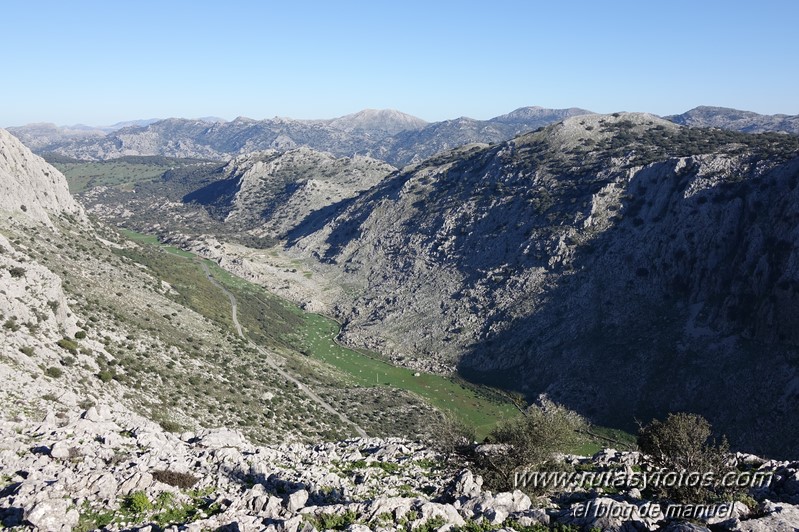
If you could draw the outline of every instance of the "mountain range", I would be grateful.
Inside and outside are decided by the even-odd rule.
[[[103,160],[132,155],[159,155],[173,157],[220,159],[266,149],[286,150],[304,146],[338,156],[360,155],[373,157],[397,166],[424,159],[437,152],[471,142],[497,142],[567,117],[588,112],[580,109],[552,110],[530,106],[486,121],[463,118],[430,124],[418,118],[394,110],[367,110],[331,120],[296,120],[284,118],[257,120],[241,117],[230,122],[180,119],[167,119],[141,126],[130,126],[106,133],[36,125],[8,129],[38,153],[52,153],[77,159]]]
[[[183,172],[166,172],[162,179],[130,189],[104,188],[86,192],[82,199],[98,216],[173,240],[312,309],[334,315],[345,323],[342,338],[351,345],[373,349],[400,365],[443,373],[455,371],[477,382],[496,385],[535,400],[543,394],[607,424],[634,430],[635,421],[677,410],[699,411],[729,435],[735,445],[770,453],[794,452],[797,435],[785,428],[797,414],[796,315],[799,273],[793,269],[798,137],[776,133],[748,134],[717,129],[689,128],[648,114],[616,113],[612,115],[579,115],[497,144],[467,144],[397,170],[365,158],[338,161],[307,149],[255,154]],[[244,242],[243,236],[266,238],[261,244],[302,264],[312,276],[282,272]]]
[[[325,120],[297,120],[286,118],[259,120],[240,117],[230,122],[217,118],[149,120],[132,121],[101,128],[78,126],[60,128],[50,124],[35,124],[8,129],[29,147],[39,154],[54,154],[84,160],[105,160],[128,156],[156,155],[172,157],[222,159],[266,149],[286,150],[304,146],[338,156],[364,155],[378,159],[398,167],[423,160],[437,153],[469,143],[496,143],[570,117],[590,113],[582,108],[548,109],[538,107],[525,107],[488,120],[477,120],[465,117],[433,123],[393,110],[365,110],[338,118]],[[725,108],[704,106],[696,108],[683,114],[665,117],[676,123],[693,127],[711,127],[746,132],[783,132],[799,134],[799,117],[784,115],[765,115]]]

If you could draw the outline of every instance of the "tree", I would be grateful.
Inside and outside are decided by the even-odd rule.
[[[647,455],[652,466],[665,472],[679,475],[680,473],[701,475],[712,474],[714,478],[719,479],[732,469],[728,464],[729,446],[725,437],[717,442],[712,436],[711,425],[703,416],[689,413],[670,413],[664,422],[655,419],[639,429],[638,444],[641,451]],[[655,496],[668,498],[680,502],[699,503],[720,499],[730,490],[717,485],[693,485],[693,480],[672,485],[669,483],[658,486],[650,486]]]
[[[514,474],[519,470],[536,468],[541,469],[553,466],[552,459],[555,453],[565,451],[581,440],[578,431],[585,426],[585,420],[574,412],[545,398],[537,405],[531,405],[526,411],[524,416],[507,421],[499,425],[487,439],[496,445],[477,454],[475,461],[486,485],[496,490],[507,490],[514,489]]]

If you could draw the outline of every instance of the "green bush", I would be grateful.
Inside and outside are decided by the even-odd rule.
[[[56,342],[58,346],[76,355],[78,351],[78,345],[75,341],[68,338],[64,338]]]
[[[55,378],[59,378],[64,375],[63,374],[63,370],[57,367],[49,367],[45,369],[45,375],[49,377]]]
[[[638,446],[647,457],[653,467],[667,472],[712,473],[719,479],[733,468],[727,466],[729,447],[725,437],[718,441],[712,438],[712,431],[709,422],[700,415],[688,413],[668,414],[666,421],[653,420],[639,429]],[[724,498],[731,490],[713,486],[669,486],[651,487],[653,496],[688,503],[703,503]]]
[[[499,425],[489,436],[488,441],[499,445],[496,449],[483,453],[478,453],[475,458],[478,470],[483,477],[486,487],[498,491],[514,490],[514,473],[524,469],[551,467],[553,455],[573,446],[580,441],[579,430],[585,427],[585,420],[573,411],[549,401],[545,401],[538,405],[529,406],[523,417],[509,420]]]
[[[82,330],[80,330],[75,333],[75,339],[85,339],[87,335],[86,331]]]
[[[140,515],[153,510],[154,506],[144,491],[136,491],[125,497],[122,507],[136,515]]]
[[[352,524],[356,522],[357,516],[353,510],[347,510],[342,514],[322,513],[315,517],[310,519],[315,527],[320,530],[344,530]]]

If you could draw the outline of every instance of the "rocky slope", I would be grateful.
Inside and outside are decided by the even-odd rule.
[[[319,216],[319,212],[352,197],[376,184],[395,169],[389,165],[366,157],[338,158],[305,147],[285,152],[270,151],[253,153],[237,157],[223,168],[221,182],[213,183],[209,188],[197,190],[183,197],[183,202],[205,205],[228,226],[238,231],[255,230],[258,235],[281,236],[310,217]]]
[[[10,207],[0,212],[0,373],[5,384],[0,391],[3,405],[16,405],[13,410],[35,416],[62,403],[115,401],[172,429],[229,425],[239,427],[256,442],[333,438],[349,435],[352,428],[331,418],[330,413],[301,390],[308,389],[373,433],[420,436],[430,424],[431,408],[410,394],[386,389],[358,389],[340,373],[300,353],[302,313],[265,293],[244,292],[236,281],[211,279],[194,257],[128,241],[112,229],[86,220],[81,208],[67,195],[64,177],[8,135],[0,156],[11,173],[3,176]],[[248,334],[259,338],[259,345],[237,335],[231,302],[233,291],[238,298],[238,319]],[[397,406],[389,415],[376,406],[388,401]],[[276,366],[294,375],[294,380],[282,378]],[[18,206],[21,197],[27,202],[24,210]]]
[[[797,138],[780,135],[752,135],[683,128],[647,114],[584,115],[492,147],[477,145],[464,147],[394,174],[337,212],[321,230],[295,230],[288,241],[299,256],[314,256],[337,267],[337,283],[356,287],[336,310],[347,319],[346,334],[351,342],[381,348],[403,364],[449,363],[473,378],[514,388],[532,398],[543,392],[598,421],[633,428],[635,420],[680,410],[701,412],[730,436],[736,445],[778,454],[796,454],[799,437],[791,421],[797,416],[799,326],[795,234],[799,168]]]
[[[64,177],[41,158],[33,154],[16,138],[4,130],[0,129],[0,210],[52,226],[50,215],[64,215],[84,218],[83,210],[71,197]]]
[[[399,439],[360,439],[311,445],[252,446],[237,430],[219,429],[174,434],[114,403],[88,407],[51,410],[41,419],[3,411],[0,422],[0,524],[17,529],[57,531],[84,530],[256,530],[281,531],[348,530],[352,532],[412,530],[505,530],[510,531],[575,530],[690,530],[759,531],[790,530],[799,525],[799,463],[769,462],[747,454],[731,457],[735,463],[772,478],[764,486],[752,489],[746,501],[706,506],[709,514],[690,525],[685,519],[665,517],[670,505],[645,499],[637,487],[615,484],[616,488],[576,484],[532,499],[520,490],[496,493],[485,489],[481,478],[470,471],[449,468],[440,454],[417,443]],[[591,458],[563,457],[563,467],[609,475],[630,474],[643,463],[639,453],[625,453],[607,449]]]
[[[682,114],[664,117],[678,124],[694,127],[713,127],[730,130],[754,133],[763,132],[782,132],[794,134],[799,134],[799,116],[792,116],[780,114],[776,115],[763,115],[752,112],[720,107],[700,106]]]
[[[373,157],[397,166],[423,159],[439,151],[468,142],[494,142],[508,139],[522,131],[529,131],[569,116],[588,112],[580,109],[550,110],[535,107],[521,109],[485,122],[466,118],[439,123],[427,124],[420,119],[393,110],[368,110],[331,120],[297,120],[278,118],[259,121],[241,117],[229,122],[210,122],[203,120],[168,119],[141,127],[127,127],[111,133],[102,138],[52,138],[48,133],[43,140],[34,128],[15,128],[11,129],[39,152],[50,152],[79,159],[99,160],[131,155],[163,155],[172,157],[224,159],[232,156],[270,149],[284,151],[303,146],[341,156],[363,155]]]
[[[163,171],[161,178],[110,186],[90,186],[77,196],[90,212],[97,215],[107,222],[174,239],[178,235],[198,237],[211,235],[261,248],[275,243],[291,229],[301,224],[312,224],[316,220],[324,220],[328,212],[376,183],[396,169],[386,163],[360,156],[339,158],[304,147],[285,152],[270,150],[239,156],[227,163],[207,163],[178,165]],[[90,164],[88,171],[94,173],[111,162]]]

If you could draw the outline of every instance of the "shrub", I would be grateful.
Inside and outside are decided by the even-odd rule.
[[[459,461],[467,455],[476,440],[476,434],[473,428],[470,427],[448,414],[442,424],[438,427],[430,441],[430,446],[443,456],[446,462]]]
[[[64,338],[56,342],[58,346],[76,355],[78,351],[78,345],[75,341],[68,338]]]
[[[348,509],[342,514],[322,513],[311,520],[316,528],[320,530],[344,530],[357,521],[357,516],[354,511]]]
[[[193,487],[200,479],[188,473],[183,473],[167,470],[159,470],[152,473],[154,480],[176,487],[183,489],[187,489]]]
[[[154,507],[152,503],[144,491],[137,491],[126,496],[123,502],[123,507],[136,515],[139,515],[152,510]]]
[[[85,339],[87,334],[86,331],[82,330],[80,330],[75,333],[75,339]]]
[[[8,268],[8,270],[10,274],[13,278],[20,278],[24,276],[26,272],[26,271],[23,267],[15,266],[17,267],[12,267]]]
[[[59,378],[64,375],[63,374],[63,370],[57,367],[48,367],[44,372],[46,376],[54,378]]]
[[[524,416],[507,421],[496,428],[489,436],[489,441],[500,445],[489,452],[476,454],[476,464],[488,488],[501,491],[516,489],[513,482],[515,472],[525,468],[541,468],[551,466],[553,455],[575,445],[580,439],[578,431],[586,425],[584,419],[576,413],[545,399],[540,405],[533,405],[528,408]]]
[[[183,430],[183,426],[176,422],[168,419],[162,419],[157,422],[163,429],[168,432],[177,433]]]
[[[665,421],[654,420],[639,429],[638,444],[641,451],[647,455],[652,466],[670,472],[695,472],[700,474],[713,473],[718,479],[733,468],[727,466],[729,447],[725,437],[718,442],[712,438],[711,426],[705,418],[696,414],[678,413],[668,415]],[[700,503],[721,499],[730,491],[719,486],[650,486],[654,496],[668,498],[679,502]]]

